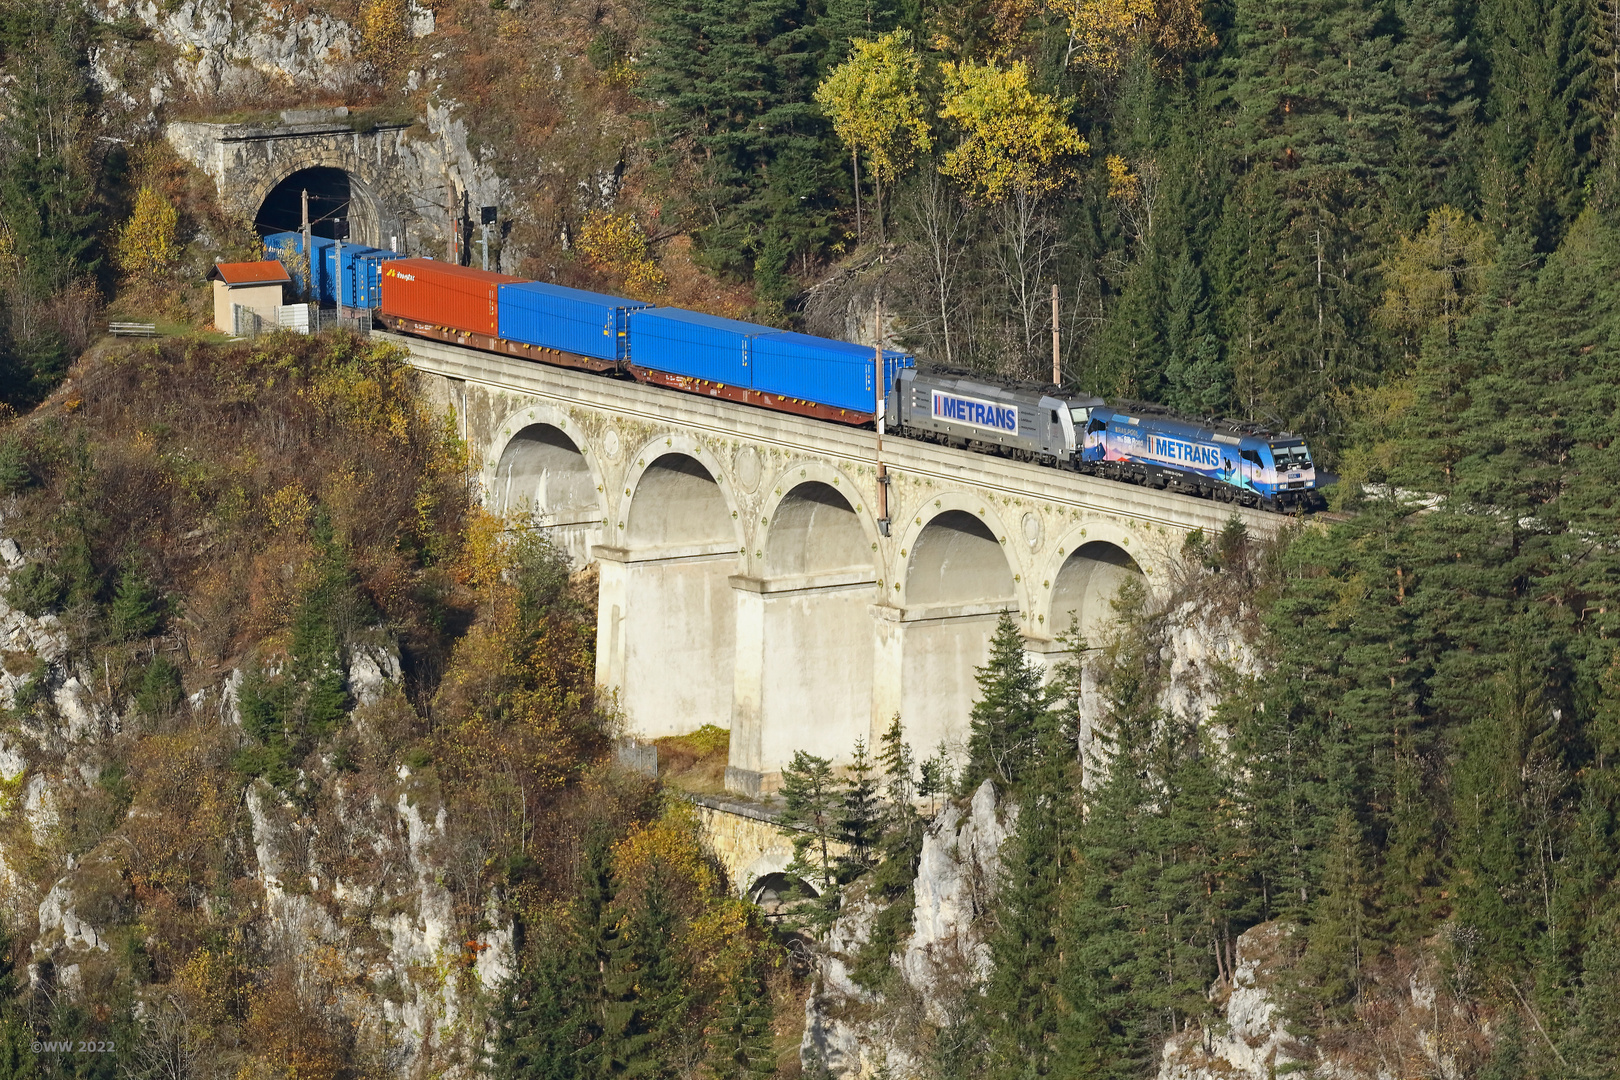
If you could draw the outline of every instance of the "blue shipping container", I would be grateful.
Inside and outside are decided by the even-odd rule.
[[[373,296],[380,300],[377,262],[380,257],[399,258],[397,254],[363,245],[343,243],[341,247],[342,266],[341,270],[342,304],[347,307],[374,307]],[[317,243],[317,249],[322,251],[323,271],[320,277],[323,303],[337,303],[339,277],[337,264],[339,249],[335,243],[328,242],[329,247],[321,248]]]
[[[605,360],[620,360],[626,357],[629,312],[652,307],[648,303],[546,283],[524,282],[498,286],[499,336],[507,340]]]
[[[873,413],[879,392],[874,385],[875,352],[874,348],[793,332],[780,332],[756,340],[751,359],[752,388],[758,391],[864,413]],[[885,350],[885,392],[900,368],[914,365],[912,358],[893,350]]]
[[[783,333],[773,328],[671,307],[652,307],[629,312],[629,362],[646,369],[702,379],[722,385],[751,387],[750,352],[755,343],[763,337]]]
[[[298,232],[285,232],[267,235],[264,240],[267,258],[279,259],[293,279],[295,297],[304,298],[308,287],[300,268],[304,237]],[[315,301],[323,303],[336,303],[335,283],[330,279],[329,266],[331,260],[330,249],[334,243],[330,238],[312,237],[312,246],[316,254],[315,271],[317,286]]]
[[[354,259],[355,279],[352,287],[345,283],[345,289],[352,297],[351,306],[376,309],[381,303],[381,267],[383,263],[405,257],[398,253],[384,249],[369,249]]]

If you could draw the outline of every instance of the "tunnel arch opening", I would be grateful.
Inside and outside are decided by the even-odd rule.
[[[520,430],[511,439],[501,454],[496,473],[496,509],[502,513],[526,513],[545,523],[570,523],[600,520],[601,516],[596,483],[583,453],[565,433],[550,424],[534,424]]]
[[[265,197],[255,217],[255,227],[261,236],[282,232],[296,232],[302,228],[302,192],[309,192],[311,231],[314,236],[335,239],[341,222],[347,222],[347,241],[372,246],[385,246],[377,201],[365,185],[344,169],[325,166],[315,166],[294,171],[275,185]]]
[[[685,454],[671,453],[660,457],[649,465],[636,485],[628,514],[626,541],[632,548],[678,548],[701,547],[735,543],[730,509],[716,479],[698,460]]]
[[[807,576],[852,571],[873,572],[870,546],[857,515],[847,499],[829,484],[817,480],[796,485],[779,503],[772,518],[766,545],[765,570],[769,577]]]
[[[980,519],[962,510],[949,510],[933,518],[918,536],[909,559],[906,586],[907,604],[916,606],[1001,604],[1016,608],[1013,572],[1003,549],[990,528]]]
[[[1143,577],[1142,571],[1134,559],[1121,547],[1105,541],[1090,541],[1075,549],[1064,561],[1053,583],[1051,613],[1052,631],[1059,634],[1075,629],[1091,644],[1097,643],[1113,615],[1112,603],[1126,579]]]
[[[747,891],[748,898],[754,903],[764,909],[767,915],[776,915],[797,901],[819,897],[821,891],[803,879],[785,872],[772,872],[759,877]]]

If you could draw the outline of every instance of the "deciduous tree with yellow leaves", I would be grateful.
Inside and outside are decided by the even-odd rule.
[[[625,289],[638,299],[648,299],[667,289],[667,279],[648,251],[647,236],[629,213],[593,210],[582,223],[579,239],[579,249],[594,266],[608,273],[622,277]]]
[[[945,104],[939,115],[954,126],[961,138],[946,155],[940,167],[972,200],[994,207],[999,224],[993,258],[1007,292],[1013,318],[1005,324],[1005,336],[1024,374],[1030,374],[1041,333],[1047,282],[1059,242],[1053,222],[1044,207],[1048,197],[1067,186],[1075,176],[1074,159],[1090,147],[1065,116],[1073,103],[1031,90],[1028,66],[1021,60],[1006,66],[968,62],[944,64]]]
[[[171,268],[179,256],[180,250],[177,238],[178,211],[162,193],[150,185],[142,185],[138,191],[132,215],[119,230],[116,251],[118,266],[132,276],[146,277],[162,273]]]
[[[909,31],[896,30],[872,40],[854,40],[850,58],[833,70],[815,91],[815,100],[828,115],[840,140],[850,149],[856,197],[858,235],[861,231],[860,198],[860,160],[864,151],[874,189],[880,238],[883,230],[883,188],[910,168],[917,154],[933,148],[920,88],[922,61],[912,46]]]
[[[1019,191],[1035,197],[1047,196],[1066,186],[1074,177],[1073,158],[1088,151],[1089,146],[1065,117],[1071,103],[1031,90],[1028,66],[1019,60],[1006,67],[970,62],[943,64],[946,104],[939,114],[960,132],[959,144],[947,153],[940,169],[964,188],[977,201],[998,205]]]
[[[1193,0],[1049,0],[1049,9],[1066,24],[1068,35],[1064,64],[1081,67],[1099,81],[1110,81],[1119,74],[1135,43],[1149,41],[1166,56],[1178,56],[1215,45],[1215,39],[1202,18],[1201,5]]]
[[[1425,332],[1435,327],[1444,331],[1448,343],[1454,339],[1457,323],[1478,306],[1487,270],[1493,261],[1494,245],[1486,228],[1451,206],[1441,206],[1430,213],[1426,226],[1413,237],[1400,239],[1382,269],[1386,286],[1378,318],[1380,323],[1399,332],[1410,353],[1416,351]]]

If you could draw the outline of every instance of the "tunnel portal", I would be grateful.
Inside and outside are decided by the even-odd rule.
[[[339,220],[351,221],[350,235],[353,235],[352,212],[353,185],[349,174],[341,169],[325,167],[315,167],[294,172],[276,185],[265,199],[256,216],[255,226],[261,237],[275,233],[300,231],[302,224],[301,193],[309,191],[309,209],[312,233],[318,237],[336,239],[336,225]]]

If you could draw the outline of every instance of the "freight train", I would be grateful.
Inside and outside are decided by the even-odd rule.
[[[315,240],[313,266],[317,296],[333,301],[341,288],[347,305],[374,308],[374,321],[396,332],[606,375],[628,376],[644,383],[852,425],[876,424],[903,436],[1070,469],[1097,476],[1276,510],[1312,509],[1320,505],[1317,476],[1305,441],[1254,427],[1183,418],[1156,406],[1109,403],[1092,396],[1060,396],[1059,388],[1007,382],[993,384],[971,374],[920,369],[907,353],[885,349],[880,376],[874,349],[730,319],[345,244],[340,265],[332,241]],[[279,233],[265,239],[271,258],[301,253],[302,236]]]

